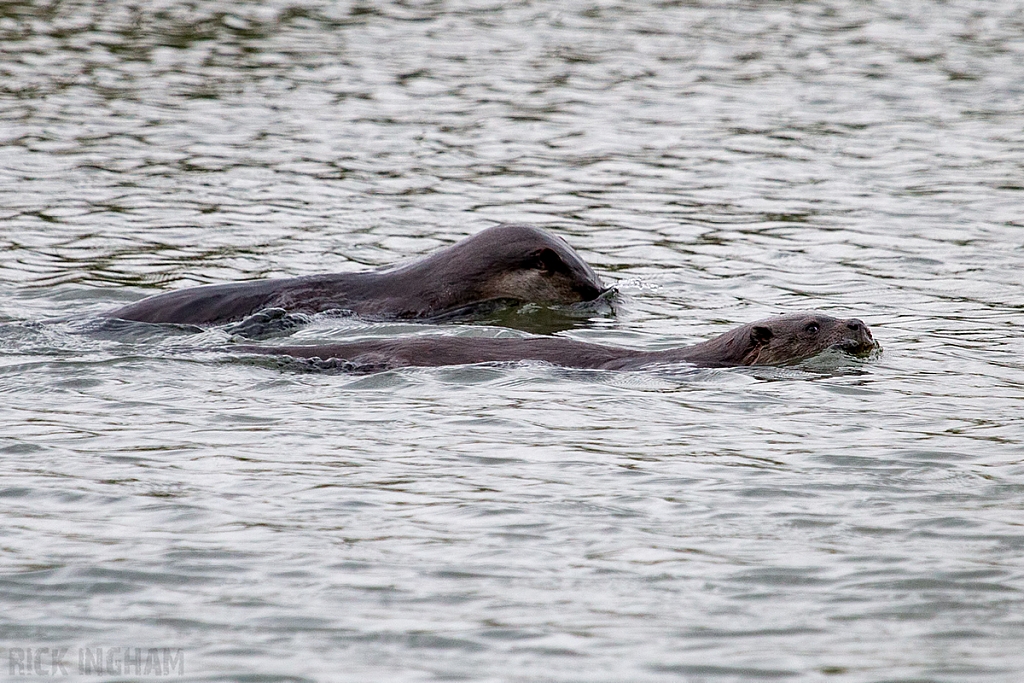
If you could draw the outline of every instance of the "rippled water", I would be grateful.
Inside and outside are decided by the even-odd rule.
[[[113,2],[0,3],[0,671],[15,678],[55,673],[41,648],[65,649],[69,677],[102,648],[171,648],[189,680],[747,681],[1017,681],[1024,670],[1024,341],[1024,10],[1015,2],[318,2]],[[616,373],[561,370],[540,364],[411,370],[368,376],[316,373],[230,354],[224,330],[103,332],[90,325],[95,314],[160,290],[247,278],[364,269],[428,253],[498,221],[536,222],[566,237],[620,293],[617,311],[566,323],[550,311],[525,309],[497,323],[647,349],[692,342],[771,313],[815,309],[864,318],[886,350],[880,358],[783,369]],[[289,338],[294,343],[423,332],[424,326],[323,318]],[[147,678],[136,660],[101,679]],[[441,332],[508,335],[494,326]]]

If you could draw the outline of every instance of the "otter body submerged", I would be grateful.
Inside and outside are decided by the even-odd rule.
[[[859,319],[837,319],[818,312],[777,316],[740,326],[716,338],[687,347],[650,352],[594,344],[558,337],[492,338],[441,336],[406,337],[316,346],[239,346],[235,349],[251,353],[347,361],[355,371],[379,371],[408,366],[428,367],[493,362],[536,360],[567,367],[618,370],[630,370],[661,363],[682,362],[704,367],[755,365],[786,365],[811,357],[828,349],[835,349],[856,355],[865,355],[877,347],[867,326]]]
[[[282,309],[289,313],[313,314],[337,308],[374,319],[425,319],[457,313],[487,302],[566,304],[593,300],[606,290],[598,276],[564,240],[538,228],[524,225],[500,225],[483,231],[411,264],[387,270],[262,280],[195,287],[156,295],[106,313],[106,317],[140,322],[209,325],[238,321],[266,308]]]

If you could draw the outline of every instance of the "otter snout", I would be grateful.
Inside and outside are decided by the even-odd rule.
[[[852,337],[849,349],[855,353],[868,353],[876,348],[877,345],[868,326],[859,319],[854,318],[846,320],[846,328],[852,333]]]
[[[582,301],[592,301],[606,295],[609,295],[616,290],[614,286],[604,286],[598,278],[594,283],[586,283],[577,287],[576,290],[579,294]]]

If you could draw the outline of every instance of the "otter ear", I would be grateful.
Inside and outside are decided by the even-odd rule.
[[[532,253],[528,262],[529,267],[537,269],[547,273],[553,273],[564,268],[564,264],[558,254],[553,250],[549,248],[541,248]]]
[[[756,345],[763,345],[768,343],[773,336],[772,330],[768,327],[760,325],[756,325],[752,327],[750,335],[752,343]]]

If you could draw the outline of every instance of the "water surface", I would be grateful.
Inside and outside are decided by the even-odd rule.
[[[36,679],[9,663],[28,648],[67,648],[68,675],[78,675],[78,653],[117,648],[180,648],[187,680],[314,681],[1016,681],[1024,667],[1024,455],[1024,277],[1024,14],[1016,2],[393,2],[133,3],[116,1],[0,4],[0,625],[4,673]],[[564,236],[620,293],[616,310],[566,322],[557,312],[526,309],[497,320],[523,329],[648,349],[694,342],[771,313],[816,309],[866,320],[885,352],[870,362],[824,359],[799,368],[617,373],[569,371],[535,363],[403,371],[366,376],[316,372],[230,353],[224,329],[195,334],[158,328],[106,334],[91,324],[96,314],[156,292],[203,283],[363,269],[421,256],[500,221],[535,222]],[[286,340],[305,343],[426,332],[428,327],[323,317]],[[495,325],[441,327],[448,334],[516,334]],[[146,677],[131,667],[96,680]]]

